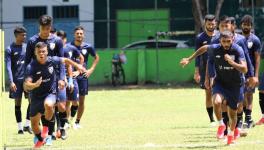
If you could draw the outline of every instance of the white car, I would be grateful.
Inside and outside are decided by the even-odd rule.
[[[158,49],[163,48],[189,48],[190,46],[188,45],[188,41],[176,40],[157,40],[159,41],[153,40],[145,40],[143,41],[138,41],[127,45],[122,48],[123,50],[132,49],[143,49],[152,48],[150,49],[156,48],[160,48]]]

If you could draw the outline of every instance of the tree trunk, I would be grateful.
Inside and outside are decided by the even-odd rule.
[[[205,0],[192,0],[192,11],[195,22],[195,34],[196,34],[200,33],[203,26],[203,17],[206,13]]]
[[[215,16],[218,21],[220,13],[224,0],[217,0],[217,5],[215,11]]]

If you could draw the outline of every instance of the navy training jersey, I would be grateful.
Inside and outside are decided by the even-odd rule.
[[[234,43],[240,46],[244,52],[245,57],[247,64],[248,72],[246,74],[247,77],[253,77],[254,75],[254,66],[252,64],[249,53],[248,49],[246,45],[247,42],[245,37],[239,34],[234,33],[236,34],[234,34],[234,39],[233,43]],[[220,42],[220,33],[217,35],[212,39],[211,44],[219,44]],[[209,47],[208,50],[210,50]]]
[[[239,45],[233,43],[229,50],[225,50],[221,45],[222,44],[214,44],[209,46],[212,51],[208,52],[208,69],[209,75],[210,77],[214,77],[214,73],[211,73],[215,71],[215,82],[217,82],[223,86],[226,87],[236,87],[240,86],[245,83],[244,82],[244,74],[239,71],[232,66],[224,59],[224,55],[227,54],[231,56],[233,60],[237,63],[240,63],[240,61],[246,61],[244,53],[242,49]]]
[[[40,86],[36,88],[31,91],[32,96],[41,97],[48,95],[46,94],[56,93],[56,77],[55,66],[61,64],[61,58],[59,57],[54,56],[52,57],[48,56],[45,64],[41,64],[36,61],[38,60],[34,60],[27,66],[25,74],[25,79],[29,78],[28,77],[32,78],[32,82],[35,83],[41,76],[42,78],[42,82]]]
[[[81,54],[80,52],[76,47],[69,44],[67,44],[64,48],[64,57],[67,58],[71,59],[73,61],[78,63],[79,62],[79,58]],[[73,67],[72,69],[74,69]]]
[[[94,57],[96,56],[96,52],[93,46],[90,44],[83,42],[80,46],[76,46],[73,41],[72,43],[71,41],[71,43],[66,44],[68,45],[75,46],[83,56],[84,58],[84,63],[83,65],[86,69],[88,66],[88,60],[90,54],[93,58]],[[78,77],[79,79],[81,78],[85,78],[81,75],[79,75]],[[77,61],[78,63],[78,60]]]
[[[47,44],[48,46],[48,56],[55,56],[62,57],[64,56],[63,49],[63,43],[61,39],[55,35],[51,34],[50,35],[48,38],[49,39],[41,39],[39,35],[40,34],[35,34],[37,35],[32,36],[29,40],[27,44],[26,55],[25,61],[26,65],[30,63],[32,60],[36,59],[34,52],[35,48],[35,45],[39,42],[43,42]],[[61,80],[64,80],[65,74],[64,65],[59,65],[55,67],[57,69],[55,69],[58,76]]]
[[[211,43],[211,39],[215,36],[207,36],[209,35],[205,32],[201,32],[203,33],[198,34],[196,38],[195,45],[195,51],[196,51],[201,47],[204,45],[209,45]],[[206,67],[207,59],[208,57],[207,52],[199,56],[195,59],[195,67],[204,68]],[[213,33],[216,34],[217,34],[217,32]]]
[[[249,54],[252,64],[254,67],[255,68],[256,61],[255,60],[255,52],[259,53],[260,55],[261,49],[261,44],[260,40],[255,34],[251,33],[248,37],[244,37],[246,38],[246,43],[247,41],[246,45],[249,51]]]
[[[6,48],[5,53],[5,59],[6,67],[10,83],[19,80],[23,80],[24,76],[25,66],[25,62],[26,48],[26,44],[24,43],[21,45],[17,45],[14,43],[11,44],[11,45]]]

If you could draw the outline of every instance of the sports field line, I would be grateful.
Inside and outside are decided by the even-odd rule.
[[[51,147],[46,146],[42,147],[45,149],[58,150],[69,150],[76,149],[74,150],[93,149],[151,149],[170,148],[202,148],[218,148],[228,146],[222,141],[218,141],[220,142],[211,143],[213,142],[207,143],[187,144],[161,144],[147,143],[143,145],[121,145],[123,144],[117,145],[94,145],[78,146],[62,147],[60,148],[56,147],[56,148],[51,146]],[[246,145],[256,145],[256,144],[260,145],[264,145],[264,141],[239,141],[234,144],[229,146],[233,146],[235,147],[237,145],[241,146]],[[5,150],[11,150],[32,149],[32,147],[5,147]]]

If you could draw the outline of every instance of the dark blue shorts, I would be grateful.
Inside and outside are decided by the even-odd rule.
[[[30,110],[30,117],[34,117],[35,116],[39,113],[44,114],[45,110],[44,106],[44,102],[45,100],[52,101],[55,105],[56,99],[56,94],[51,94],[47,93],[49,94],[42,96],[32,96],[32,94],[30,94],[31,101]]]
[[[264,91],[264,74],[263,72],[259,79],[259,88],[258,86],[259,91]]]
[[[238,108],[238,104],[241,102],[243,102],[244,98],[244,86],[236,87],[224,87],[220,84],[219,83],[215,83],[215,85],[213,87],[212,91],[213,95],[218,93],[219,94],[223,95],[225,100],[227,101],[227,105],[231,108],[233,109],[237,109]]]
[[[83,78],[81,79],[77,79],[78,86],[79,90],[79,95],[82,96],[88,95],[88,80]]]
[[[58,81],[57,84],[57,90],[56,88],[57,92],[57,101],[60,102],[66,102],[67,98],[66,93],[66,87],[63,88],[65,89],[60,90],[58,87]]]
[[[21,99],[22,98],[22,94],[24,93],[24,97],[27,98],[28,98],[28,93],[24,92],[23,85],[23,80],[18,80],[13,82],[15,83],[17,89],[16,92],[9,90],[9,98],[14,99]]]
[[[79,91],[78,84],[76,79],[73,79],[74,88],[72,93],[71,94],[69,88],[66,89],[67,96],[67,100],[78,101],[79,99]]]

